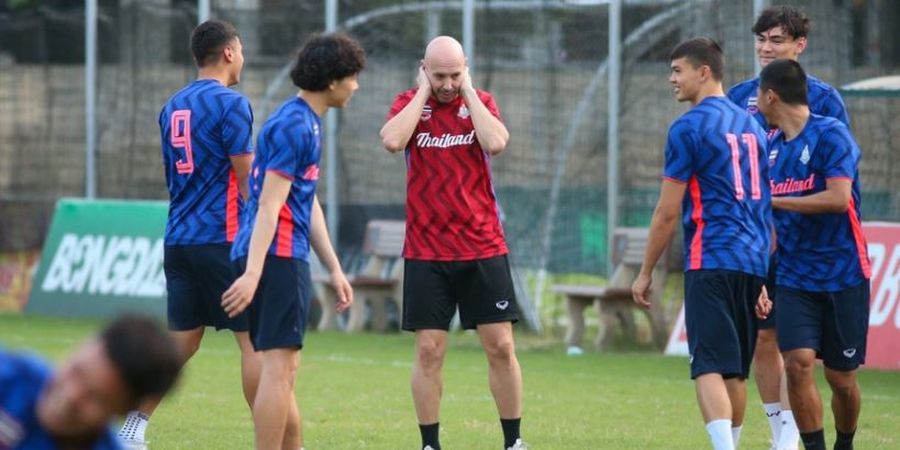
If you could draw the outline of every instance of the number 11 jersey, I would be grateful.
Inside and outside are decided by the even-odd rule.
[[[766,134],[758,123],[745,111],[724,97],[707,97],[674,122],[670,128],[665,153],[664,177],[668,180],[687,185],[682,207],[683,216],[685,271],[704,269],[724,269],[765,277],[768,269],[771,226],[771,203],[766,150]]]

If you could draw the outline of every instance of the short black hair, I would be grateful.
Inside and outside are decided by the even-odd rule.
[[[100,340],[107,355],[121,377],[130,395],[130,402],[133,408],[147,399],[161,398],[170,390],[177,380],[183,364],[183,358],[173,338],[154,320],[147,317],[135,315],[124,315],[113,321],[100,334]]]
[[[775,92],[784,103],[794,105],[808,105],[807,94],[807,76],[801,65],[796,61],[788,59],[777,59],[765,66],[762,70],[759,76],[759,89],[763,92],[769,90]]]
[[[299,52],[295,63],[290,73],[294,85],[306,91],[316,92],[325,90],[333,82],[358,73],[364,69],[366,62],[365,52],[360,43],[352,37],[344,33],[317,34],[310,38]]]
[[[811,21],[801,10],[793,6],[785,5],[768,7],[762,12],[751,29],[754,34],[761,34],[775,27],[781,26],[785,32],[795,39],[802,37],[807,37],[811,28]]]
[[[207,20],[193,29],[190,38],[190,46],[193,57],[197,66],[201,68],[211,63],[215,62],[219,52],[234,39],[239,37],[237,29],[231,24],[227,22],[219,20]]]
[[[670,54],[670,62],[683,57],[688,59],[695,68],[704,65],[709,67],[715,80],[720,81],[723,79],[724,69],[724,58],[722,50],[718,43],[712,39],[707,37],[698,37],[686,40],[680,43],[674,48]]]

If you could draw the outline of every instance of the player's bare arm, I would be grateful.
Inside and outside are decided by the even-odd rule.
[[[353,290],[344,273],[331,243],[326,224],[323,211],[316,195],[313,200],[311,216],[310,243],[319,259],[329,272],[331,277],[331,283],[337,295],[337,303],[336,308],[339,313],[345,311],[353,303]]]
[[[808,196],[792,197],[772,197],[772,204],[773,208],[805,214],[839,213],[844,213],[848,210],[851,197],[852,181],[846,178],[830,178],[826,180],[826,190]]]
[[[246,268],[244,272],[222,296],[222,306],[229,317],[234,317],[244,311],[251,302],[255,293],[262,272],[267,250],[272,241],[275,231],[279,213],[286,200],[293,181],[274,172],[269,172],[265,178],[259,202],[259,207],[250,241]]]
[[[410,139],[421,117],[424,107],[432,92],[430,83],[424,69],[424,62],[419,67],[416,79],[418,89],[413,99],[397,114],[385,123],[380,132],[383,145],[389,152],[394,153],[405,150]]]
[[[238,187],[242,198],[246,201],[249,195],[248,179],[253,159],[253,153],[248,153],[229,157],[238,182]]]
[[[632,292],[635,303],[642,307],[647,308],[651,306],[649,298],[651,293],[650,288],[652,281],[652,272],[654,267],[673,237],[679,219],[681,204],[686,188],[686,184],[664,179],[662,185],[659,199],[650,224],[647,246],[641,269],[632,286]]]
[[[461,81],[460,94],[469,109],[474,127],[476,136],[482,149],[493,155],[499,154],[505,149],[509,139],[509,133],[505,126],[498,118],[493,115],[478,97],[477,92],[473,86],[468,67],[466,67],[461,75]]]

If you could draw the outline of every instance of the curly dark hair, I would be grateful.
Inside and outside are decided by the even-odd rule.
[[[357,40],[347,34],[340,33],[318,34],[313,36],[298,53],[297,59],[290,73],[294,85],[306,91],[316,92],[325,90],[333,82],[359,73],[364,69],[366,62],[365,51]]]
[[[754,34],[760,34],[780,25],[788,35],[795,39],[802,37],[807,37],[811,28],[811,21],[801,10],[795,7],[786,5],[774,6],[765,9],[761,14],[751,29]]]

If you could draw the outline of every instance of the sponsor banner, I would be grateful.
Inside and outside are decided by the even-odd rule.
[[[125,311],[135,311],[165,316],[165,279],[162,265],[164,250],[163,234],[167,217],[167,204],[163,202],[131,201],[90,201],[74,199],[63,199],[58,202],[31,291],[26,312],[52,315],[106,317]]]
[[[0,253],[0,312],[18,312],[22,311],[28,299],[29,292],[31,287],[32,271],[40,253],[36,249],[27,251],[17,251]]]
[[[900,223],[867,222],[862,224],[868,245],[868,250],[872,268],[870,314],[866,361],[865,367],[896,370],[900,370]],[[683,306],[678,320],[671,334],[665,353],[669,355],[688,355],[687,338],[683,317]]]

